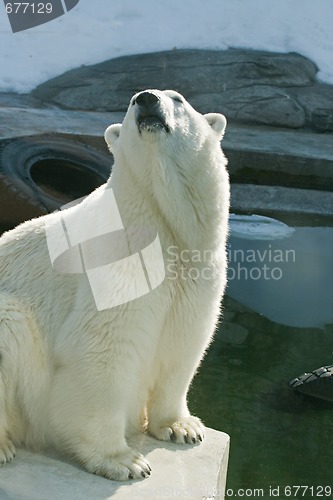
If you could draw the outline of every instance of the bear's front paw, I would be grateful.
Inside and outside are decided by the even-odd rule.
[[[0,466],[8,462],[10,462],[14,459],[15,455],[15,448],[13,444],[10,440],[11,439],[6,439],[4,442],[0,443]]]
[[[122,453],[119,453],[115,455],[106,456],[101,459],[101,457],[95,457],[85,463],[85,468],[90,472],[113,480],[124,481],[131,479],[140,479],[149,477],[151,472],[151,468],[147,460],[139,453],[130,449],[128,449]]]
[[[148,432],[159,440],[166,441],[172,441],[181,444],[196,444],[202,442],[204,437],[204,427],[199,418],[192,416],[181,417],[174,421],[170,422],[165,422],[161,425],[154,425],[149,422],[148,428]]]

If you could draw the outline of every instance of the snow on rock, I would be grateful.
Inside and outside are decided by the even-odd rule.
[[[4,7],[0,5],[0,59],[1,63],[0,82],[0,91],[25,93],[42,83],[73,68],[100,62],[125,55],[186,48],[214,49],[245,48],[285,53],[296,52],[314,61],[319,70],[318,79],[333,84],[333,2],[329,0],[314,1],[310,0],[253,0],[249,2],[242,0],[188,0],[181,2],[174,0],[163,1],[145,0],[138,2],[131,0],[99,0],[95,2],[80,0],[79,4],[66,14],[46,24],[13,34]]]

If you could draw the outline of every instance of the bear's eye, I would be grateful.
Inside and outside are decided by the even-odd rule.
[[[182,97],[181,99],[180,97],[176,95],[171,98],[176,102],[181,103],[183,103]]]

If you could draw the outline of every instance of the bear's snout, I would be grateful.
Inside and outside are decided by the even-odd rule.
[[[135,102],[137,104],[142,108],[144,108],[148,109],[156,107],[160,100],[158,96],[152,92],[150,91],[143,91],[136,97]]]
[[[136,105],[136,122],[140,133],[144,130],[150,132],[155,132],[159,130],[164,130],[167,132],[171,131],[168,125],[167,125],[165,113],[162,106],[160,97],[151,91],[143,91],[134,99],[133,104]]]

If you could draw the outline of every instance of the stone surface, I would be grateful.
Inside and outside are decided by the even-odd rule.
[[[229,161],[228,166],[232,182],[277,185],[291,187],[310,188],[326,190],[333,190],[333,139],[330,133],[318,133],[307,131],[275,128],[264,126],[255,126],[232,124],[228,124],[223,142],[223,148]],[[109,124],[122,121],[124,113],[110,113],[75,111],[56,109],[33,109],[13,107],[6,108],[1,109],[0,134],[0,141],[22,136],[52,133],[69,136],[77,141],[81,141],[108,152],[103,137],[105,129]]]
[[[55,134],[64,134],[86,136],[94,136],[100,138],[100,142],[104,144],[103,134],[106,128],[112,123],[122,122],[125,113],[99,113],[76,111],[68,111],[60,109],[44,109],[17,107],[2,107],[0,110],[1,117],[0,126],[0,140],[30,135],[54,133]],[[105,144],[105,151],[107,149]]]
[[[236,210],[247,213],[259,213],[266,214],[269,212],[282,212],[296,214],[306,214],[320,216],[333,216],[333,192],[275,186],[244,184],[238,184],[236,183],[231,185],[231,210]]]
[[[228,124],[223,144],[223,148],[228,159],[228,168],[233,182],[241,183],[274,185],[312,189],[333,190],[333,140],[332,135],[299,130],[295,131],[269,127],[237,126]]]
[[[221,341],[228,344],[235,345],[242,345],[246,340],[249,334],[249,330],[246,328],[234,322],[229,321],[224,318],[223,323],[223,327],[221,337]]]
[[[316,130],[323,132],[333,132],[333,87],[326,84],[317,83],[315,86],[307,86],[297,89],[289,89],[290,96],[294,99],[296,99],[299,104],[305,111],[306,125]]]
[[[134,498],[145,500],[161,500],[167,497],[173,498],[195,500],[212,497],[216,490],[215,500],[222,500],[224,496],[229,448],[229,435],[207,428],[207,437],[200,446],[184,446],[161,442],[143,434],[130,443],[147,456],[152,468],[152,474],[148,479],[128,482],[115,482],[87,473],[77,465],[53,454],[41,455],[31,453],[25,450],[18,450],[14,463],[6,464],[0,468],[0,500],[83,500],[87,499],[102,500],[109,498],[115,500],[128,500]]]
[[[41,101],[37,98],[29,94],[19,94],[7,92],[0,93],[0,108],[7,107],[33,108],[41,108],[50,107],[48,103]]]
[[[223,112],[229,120],[247,123],[272,125],[280,127],[299,128],[305,126],[305,109],[299,104],[295,98],[290,97],[284,90],[274,86],[260,85],[253,85],[237,89],[228,90],[221,93],[203,94],[195,96],[191,99],[191,104],[203,113],[209,113],[213,108],[215,112]]]
[[[174,88],[189,98],[197,94],[223,92],[230,89],[259,84],[263,85],[273,83],[277,86],[294,86],[311,84],[315,80],[316,68],[312,62],[297,54],[279,54],[257,51],[231,49],[226,51],[192,50],[177,50],[121,57],[91,66],[86,66],[72,70],[41,85],[32,94],[39,98],[72,108],[102,111],[117,111],[126,109],[130,98],[134,92],[147,88]]]
[[[325,85],[316,81],[317,68],[311,61],[295,53],[284,54],[250,50],[231,49],[224,51],[198,50],[175,50],[148,54],[125,56],[94,65],[74,69],[39,86],[32,93],[33,97],[44,102],[66,108],[99,111],[126,111],[130,97],[136,92],[148,88],[172,88],[180,92],[201,112],[223,112],[230,121],[294,128],[309,127],[319,131],[333,131],[333,86]]]

